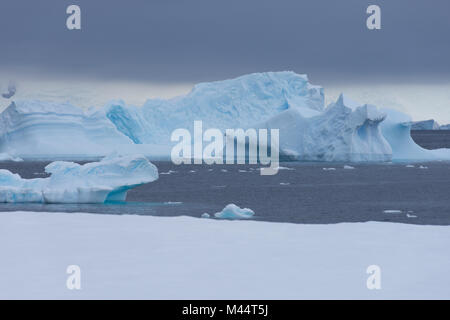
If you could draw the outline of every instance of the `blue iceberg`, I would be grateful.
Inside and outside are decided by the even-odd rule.
[[[245,75],[234,79],[198,84],[187,95],[165,100],[161,99],[150,99],[140,107],[125,104],[123,101],[112,101],[102,108],[93,108],[86,110],[67,104],[30,100],[13,102],[0,115],[0,152],[16,154],[24,159],[40,157],[53,159],[63,157],[75,158],[105,155],[114,151],[125,153],[140,153],[152,158],[170,158],[171,147],[176,143],[169,141],[174,129],[183,128],[193,131],[194,120],[202,120],[204,128],[233,129],[237,128],[280,129],[280,154],[296,160],[319,161],[373,161],[450,159],[449,149],[435,150],[426,150],[418,146],[410,137],[411,119],[406,115],[391,109],[380,109],[373,105],[356,103],[343,94],[334,102],[325,108],[324,91],[320,86],[310,84],[306,75],[300,75],[293,72],[269,72]]]
[[[158,179],[158,169],[142,155],[135,155],[121,156],[114,153],[98,162],[93,162],[82,165],[73,162],[55,161],[46,166],[45,171],[51,175],[47,178],[23,179],[18,174],[14,174],[7,170],[0,169],[0,202],[26,202],[49,203],[102,203],[108,201],[124,201],[128,190],[137,186],[154,181]]]
[[[237,220],[242,219],[248,219],[252,218],[255,214],[253,210],[246,208],[241,208],[234,204],[229,204],[220,212],[215,213],[215,217],[221,219]]]

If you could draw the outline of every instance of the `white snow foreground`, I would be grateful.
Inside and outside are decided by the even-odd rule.
[[[426,226],[380,222],[309,225],[247,221],[230,221],[184,217],[119,216],[105,215],[29,212],[1,213],[0,220],[0,299],[27,298],[44,299],[255,299],[450,299],[450,283],[448,249],[450,245],[450,234],[447,226]],[[369,290],[366,285],[369,275],[366,271],[372,264],[380,267],[381,290]],[[80,290],[69,290],[65,284],[71,275],[65,272],[70,264],[80,267]]]
[[[283,155],[299,160],[340,161],[370,161],[450,159],[450,150],[429,151],[419,147],[410,137],[411,119],[406,115],[390,109],[381,110],[372,105],[356,103],[342,95],[325,109],[323,88],[309,84],[307,75],[300,75],[293,72],[270,72],[251,74],[229,80],[197,84],[189,94],[168,100],[156,99],[149,100],[141,107],[127,105],[122,101],[113,101],[104,107],[85,111],[72,105],[38,101],[14,101],[0,116],[0,153],[14,149],[23,158],[50,157],[83,157],[103,155],[113,151],[142,153],[153,158],[169,158],[171,149],[175,143],[169,140],[174,129],[183,128],[193,131],[194,120],[202,120],[204,130],[211,128],[225,129],[254,128],[280,129],[280,150]],[[68,143],[77,140],[76,144]]]
[[[82,165],[73,162],[55,161],[45,167],[45,172],[51,174],[49,178],[22,179],[18,174],[14,174],[7,170],[0,169],[0,202],[26,202],[49,203],[102,203],[106,201],[124,201],[128,190],[139,185],[158,180],[158,169],[142,155],[123,156],[112,154],[97,162],[93,162]]]

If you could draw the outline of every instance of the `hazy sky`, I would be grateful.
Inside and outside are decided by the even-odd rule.
[[[224,79],[252,72],[287,70],[308,74],[313,83],[331,87],[350,87],[354,84],[370,86],[374,83],[394,86],[407,84],[422,85],[432,89],[434,84],[450,83],[450,0],[372,0],[196,0],[38,0],[0,0],[0,73],[14,76],[20,85],[21,78],[82,79],[92,81],[127,81],[175,84]],[[82,31],[70,31],[66,29],[66,7],[71,4],[80,5],[82,12]],[[382,30],[371,31],[366,28],[366,9],[370,3],[380,5],[382,12]],[[414,114],[420,106],[411,106]],[[441,112],[437,115],[445,119],[446,115]]]

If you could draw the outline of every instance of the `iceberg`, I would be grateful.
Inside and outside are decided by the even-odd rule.
[[[49,155],[53,157],[79,155],[94,156],[103,156],[114,151],[113,147],[131,143],[129,138],[120,133],[112,123],[106,119],[100,110],[84,110],[66,103],[57,103],[28,100],[13,102],[0,114],[0,152],[8,152],[12,149],[22,157],[44,156]]]
[[[12,161],[19,162],[24,160],[19,157],[17,157],[8,153],[0,153],[0,161]]]
[[[124,201],[128,190],[137,186],[154,181],[158,179],[158,169],[142,155],[122,155],[112,154],[97,162],[93,162],[82,165],[73,162],[57,161],[51,163],[45,167],[45,172],[52,176],[45,178],[25,179],[4,169],[0,169],[0,202],[26,202],[49,203],[103,203],[107,201]]]
[[[306,161],[341,161],[345,162],[440,159],[450,159],[449,149],[427,150],[417,145],[410,137],[412,122],[409,116],[391,109],[380,109],[373,105],[354,102],[343,94],[333,103],[325,107],[323,88],[309,83],[307,76],[289,72],[268,72],[245,75],[234,79],[198,84],[186,95],[170,99],[149,99],[140,107],[128,105],[123,101],[111,101],[105,107],[85,110],[71,105],[33,100],[12,102],[0,115],[0,152],[9,153],[13,150],[22,158],[45,157],[53,159],[64,157],[69,158],[100,157],[115,151],[122,153],[139,153],[151,158],[170,159],[171,148],[176,144],[170,140],[171,134],[177,128],[185,128],[193,132],[194,121],[202,120],[203,129],[216,128],[220,130],[240,128],[244,129],[280,129],[280,156],[290,159]]]
[[[215,213],[215,217],[221,219],[237,220],[242,219],[249,219],[253,217],[254,213],[255,212],[250,209],[246,208],[241,208],[238,206],[234,204],[229,204],[220,212]]]
[[[387,114],[386,120],[381,123],[381,130],[383,135],[389,143],[393,151],[392,155],[392,159],[398,161],[406,161],[410,160],[417,161],[423,161],[446,160],[450,159],[450,149],[444,149],[446,148],[432,150],[424,149],[415,143],[410,134],[413,123],[410,116],[401,112],[391,109],[383,109],[381,110]]]
[[[280,128],[280,148],[281,154],[298,160],[315,161],[390,161],[392,154],[392,149],[382,134],[379,125],[387,116],[372,105],[359,105],[341,94],[337,101],[331,104],[322,113],[311,115],[302,113],[298,108],[292,108],[277,115],[265,122],[262,126],[269,129]]]
[[[430,120],[418,121],[412,123],[411,129],[414,130],[438,130],[440,129],[440,125],[435,120],[431,119]]]

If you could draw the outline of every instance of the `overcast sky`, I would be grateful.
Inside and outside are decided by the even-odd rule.
[[[366,77],[372,74],[382,78],[426,75],[447,77],[450,73],[450,1],[446,0],[390,0],[386,1],[348,0],[173,0],[71,0],[38,0],[1,0],[0,8],[1,69],[44,69],[49,73],[75,74],[84,76],[89,73],[96,77],[140,78],[161,81],[193,81],[225,78],[250,72],[288,69],[322,78],[344,76],[349,78]],[[82,31],[70,31],[65,28],[66,9],[69,4],[78,4],[82,10]],[[378,4],[382,10],[382,30],[372,32],[365,27],[366,9],[369,4]]]
[[[24,76],[74,78],[94,80],[147,81],[162,83],[190,83],[223,79],[253,72],[287,70],[308,74],[313,83],[324,85],[380,82],[385,84],[400,83],[430,84],[450,81],[450,1],[446,0],[375,0],[371,1],[363,0],[207,0],[81,0],[0,0],[0,72]],[[82,31],[70,31],[66,29],[66,7],[71,4],[80,5],[82,12]],[[382,30],[371,31],[366,28],[366,9],[370,3],[380,5],[382,12]]]

